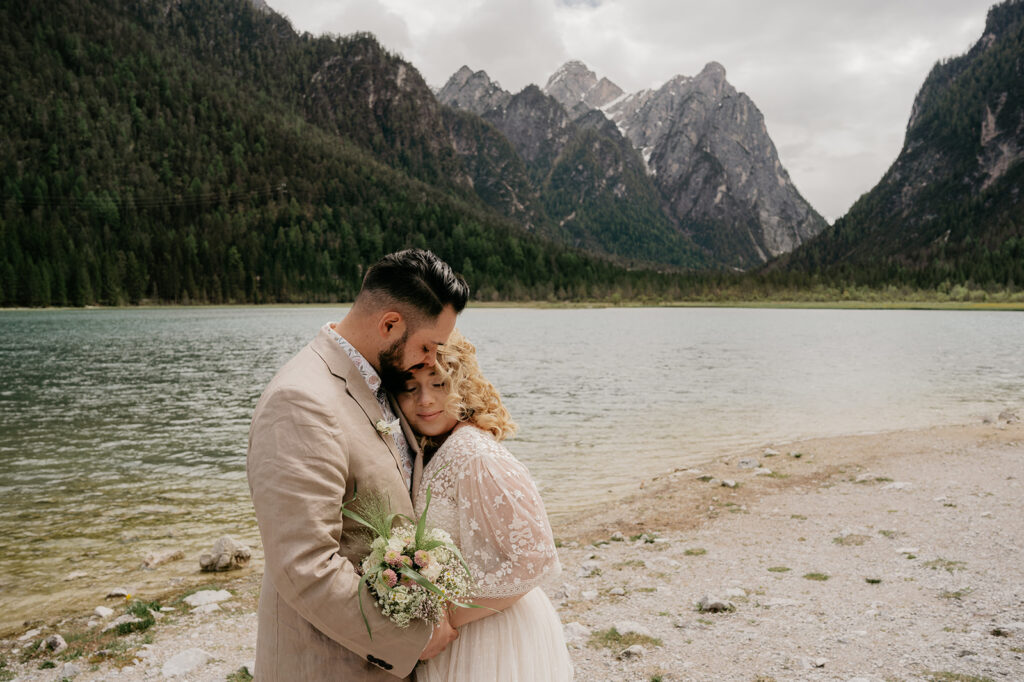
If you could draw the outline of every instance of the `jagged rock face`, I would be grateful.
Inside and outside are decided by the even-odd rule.
[[[694,232],[695,238],[731,264],[744,268],[759,264],[776,255],[789,251],[826,228],[826,223],[800,195],[782,165],[765,127],[763,117],[751,100],[728,84],[724,67],[712,61],[697,77],[677,76],[658,89],[623,95],[621,89],[601,86],[595,74],[578,62],[569,62],[548,81],[548,92],[579,112],[581,104],[593,108],[592,102],[605,101],[600,106],[641,154],[680,222]]]
[[[481,116],[489,111],[505,107],[513,96],[504,90],[483,71],[473,72],[468,66],[463,66],[455,73],[438,93],[437,98],[443,103],[454,108],[469,111]]]
[[[444,111],[444,119],[455,149],[469,174],[474,190],[485,202],[505,215],[520,222],[531,231],[544,220],[537,191],[531,184],[526,168],[509,141],[494,126],[477,115],[447,107]]]
[[[485,114],[485,118],[490,121],[507,137],[526,164],[545,164],[550,162],[566,144],[571,135],[569,128],[570,117],[562,106],[552,98],[546,95],[536,86],[530,85],[510,99],[502,110],[493,110]]]
[[[345,38],[338,47],[340,53],[325,61],[310,78],[307,107],[312,120],[370,149],[384,160],[402,167],[413,175],[432,183],[466,185],[468,181],[451,146],[442,118],[441,107],[418,71],[406,62],[389,54],[369,34]]]
[[[827,227],[824,220],[802,199],[779,160],[759,110],[747,96],[737,92],[726,80],[724,67],[712,61],[696,78],[676,77],[658,90],[609,108],[609,112],[637,148],[641,149],[662,190],[668,195],[677,216],[685,223],[708,226],[698,230],[698,240],[712,246],[725,242],[744,245],[735,265],[749,266],[792,250]],[[732,229],[733,235],[718,234]]]
[[[573,110],[577,103],[583,102],[589,109],[599,108],[621,96],[623,92],[619,87],[606,78],[598,79],[596,74],[580,61],[575,60],[566,63],[550,77],[543,91],[554,98],[568,110]]]

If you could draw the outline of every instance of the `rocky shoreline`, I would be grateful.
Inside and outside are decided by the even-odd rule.
[[[765,447],[695,469],[679,470],[640,482],[635,494],[556,527],[564,573],[546,590],[561,614],[579,680],[777,680],[841,680],[852,682],[928,679],[971,682],[1024,679],[1024,428],[1014,412],[1006,412],[981,424],[816,440],[778,448]],[[253,656],[262,553],[255,547],[252,565],[186,594],[138,595],[96,602],[114,612],[104,617],[95,612],[37,624],[0,642],[0,680],[246,680]],[[136,621],[125,619],[103,634],[101,630],[130,608]]]

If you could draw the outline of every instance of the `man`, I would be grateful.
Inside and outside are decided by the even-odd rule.
[[[445,342],[468,298],[468,285],[430,251],[409,250],[387,255],[367,271],[357,299],[342,321],[324,326],[317,337],[285,365],[269,383],[256,407],[250,431],[247,473],[266,558],[259,610],[255,677],[262,682],[377,680],[408,677],[418,659],[427,659],[443,650],[457,635],[446,620],[435,626],[418,620],[402,630],[383,617],[371,596],[362,592],[363,607],[372,632],[371,638],[360,614],[357,565],[366,549],[354,523],[343,519],[340,507],[358,491],[379,490],[389,497],[393,511],[413,516],[412,499],[420,483],[423,456],[404,417],[400,429],[387,426],[401,416],[381,387],[418,365],[434,363],[437,347]]]

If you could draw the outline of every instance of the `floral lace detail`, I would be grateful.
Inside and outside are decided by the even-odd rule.
[[[527,469],[488,432],[469,426],[455,430],[427,465],[415,502],[417,515],[424,508],[427,484],[431,487],[432,497],[428,514],[428,522],[449,532],[462,552],[475,581],[473,597],[482,598],[508,597],[523,594],[560,573],[560,566],[550,526],[538,491]]]

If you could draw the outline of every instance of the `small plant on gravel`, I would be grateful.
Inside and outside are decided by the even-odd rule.
[[[683,554],[686,556],[701,556],[706,554],[707,550],[703,548],[691,548],[684,550]]]
[[[877,578],[865,578],[865,582],[872,585],[876,585],[881,583],[883,579]]]
[[[662,646],[662,639],[634,633],[622,635],[613,627],[606,630],[598,631],[591,635],[588,643],[591,647],[598,648],[606,648],[618,651],[636,644],[654,646]]]
[[[965,562],[959,561],[954,561],[940,558],[939,558],[925,562],[923,565],[934,570],[943,569],[951,573],[957,570],[964,570],[966,566]]]
[[[890,530],[879,530],[879,534],[889,539],[892,539],[896,537],[898,531]]]
[[[848,535],[833,537],[833,543],[843,546],[859,546],[864,544],[869,538],[867,535],[853,534]]]
[[[614,563],[611,567],[615,569],[636,568],[642,568],[646,566],[645,562],[643,560],[635,559]]]
[[[939,597],[946,599],[951,599],[962,600],[966,596],[973,592],[973,588],[969,588],[969,587],[954,591],[944,591],[940,593]]]
[[[56,668],[56,663],[50,659],[39,664],[39,669],[51,669]]]
[[[254,678],[244,666],[226,677],[226,682],[251,682]]]
[[[804,575],[803,577],[806,579],[816,581],[826,581],[831,577],[827,574],[815,572],[811,572]]]
[[[796,520],[807,520],[807,516],[799,514],[792,514],[789,518]]]
[[[775,566],[773,567],[769,567],[767,570],[770,572],[779,573],[783,573],[792,570],[788,567],[782,566]]]
[[[994,682],[992,678],[981,676],[976,676],[945,671],[933,671],[926,673],[927,679],[931,682]]]

